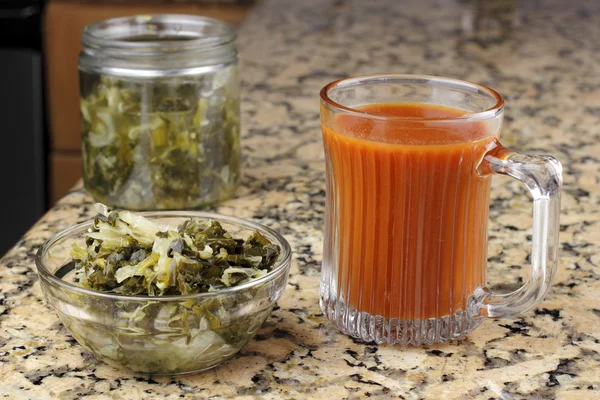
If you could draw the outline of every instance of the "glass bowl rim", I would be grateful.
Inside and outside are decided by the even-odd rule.
[[[291,247],[285,238],[275,231],[261,224],[245,219],[212,212],[194,211],[151,211],[136,213],[145,217],[157,217],[170,218],[177,217],[186,218],[195,217],[215,220],[254,229],[274,237],[282,248],[282,252],[271,271],[261,277],[234,287],[220,289],[214,292],[208,292],[184,295],[151,296],[127,295],[100,292],[78,286],[65,281],[57,277],[44,266],[43,257],[54,244],[61,239],[67,238],[75,232],[83,232],[92,225],[93,219],[76,224],[53,235],[40,246],[35,255],[35,264],[42,281],[46,279],[52,284],[67,290],[76,292],[90,296],[119,301],[154,301],[158,302],[181,301],[193,299],[204,300],[241,292],[272,280],[289,271],[291,264]]]

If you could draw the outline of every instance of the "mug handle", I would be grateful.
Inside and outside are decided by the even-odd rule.
[[[560,200],[560,192],[562,184],[562,167],[559,161],[549,156],[535,156],[523,154],[507,149],[498,143],[494,148],[487,152],[478,168],[478,173],[483,176],[493,174],[508,175],[524,183],[533,197],[533,224],[531,266],[531,277],[522,287],[508,294],[497,294],[484,286],[477,287],[469,302],[468,309],[471,316],[504,317],[515,316],[527,312],[543,299],[549,288],[557,267]]]

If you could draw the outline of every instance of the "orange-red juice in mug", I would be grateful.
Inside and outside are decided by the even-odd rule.
[[[562,167],[556,158],[545,155],[530,155],[505,148],[498,141],[504,113],[504,101],[499,93],[482,85],[449,78],[421,75],[387,74],[345,78],[328,84],[320,92],[320,111],[326,166],[326,202],[323,256],[319,302],[325,317],[342,332],[365,341],[415,346],[446,341],[464,336],[479,326],[485,317],[494,318],[513,317],[531,310],[546,295],[557,268],[560,198]],[[485,276],[488,209],[491,175],[506,175],[523,182],[533,197],[530,264],[532,272],[521,287],[510,293],[500,294],[487,287]]]
[[[348,305],[373,315],[404,320],[438,318],[466,309],[468,298],[477,287],[485,284],[486,254],[486,236],[491,176],[478,176],[477,167],[486,153],[496,144],[496,133],[487,131],[485,124],[477,121],[435,125],[435,120],[459,116],[466,112],[456,109],[424,104],[375,104],[356,108],[361,112],[389,117],[411,117],[406,119],[387,119],[383,122],[350,114],[336,115],[332,128],[323,127],[324,146],[328,155],[328,167],[335,178],[330,189],[337,194],[336,208],[339,233],[338,260],[338,293]]]

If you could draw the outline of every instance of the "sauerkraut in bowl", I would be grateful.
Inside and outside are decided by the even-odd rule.
[[[211,368],[231,358],[253,337],[269,315],[285,288],[290,267],[291,251],[288,242],[273,230],[247,220],[204,212],[155,212],[135,214],[127,211],[110,211],[99,205],[99,213],[93,220],[72,227],[53,236],[38,251],[36,262],[44,295],[72,336],[85,348],[106,363],[141,373],[157,375],[171,375],[191,373]]]

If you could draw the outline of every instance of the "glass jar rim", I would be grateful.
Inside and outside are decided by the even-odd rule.
[[[412,74],[384,74],[380,75],[371,75],[351,77],[339,79],[324,86],[320,92],[321,103],[330,109],[334,109],[344,113],[371,119],[381,120],[426,121],[446,122],[459,121],[478,121],[492,119],[502,114],[504,109],[504,100],[500,94],[494,90],[483,85],[457,79],[436,76]],[[443,87],[465,90],[474,93],[484,94],[494,100],[494,105],[482,111],[470,112],[450,117],[434,117],[430,118],[420,117],[394,116],[382,115],[369,113],[355,108],[345,106],[333,100],[329,95],[331,90],[340,87],[348,87],[372,83],[386,83],[386,82],[436,85]]]
[[[84,48],[94,48],[118,51],[129,50],[141,54],[170,51],[188,51],[209,50],[235,42],[236,34],[234,27],[220,20],[208,17],[178,14],[150,14],[113,18],[104,20],[87,25],[83,31],[81,43]],[[143,40],[135,40],[135,38],[143,38]]]

